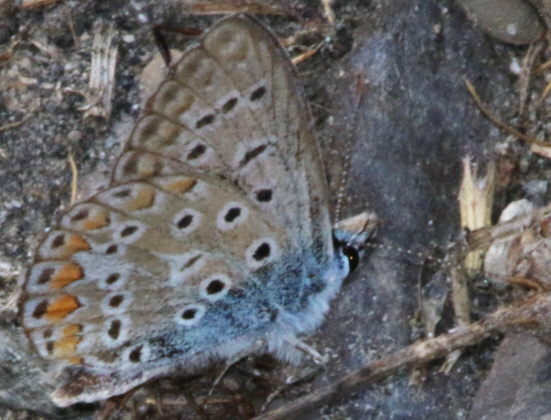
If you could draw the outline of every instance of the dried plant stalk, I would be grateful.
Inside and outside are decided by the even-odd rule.
[[[92,116],[101,117],[109,120],[112,108],[111,102],[115,76],[115,69],[118,53],[118,44],[115,39],[117,33],[112,24],[107,26],[98,21],[95,26],[95,34],[93,44],[91,70],[89,88],[90,86],[90,93],[87,98],[86,105],[79,109],[85,111],[84,116],[87,117]]]

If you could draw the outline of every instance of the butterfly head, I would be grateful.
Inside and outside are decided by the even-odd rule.
[[[344,278],[358,267],[361,258],[365,252],[366,246],[366,242],[374,235],[378,220],[373,213],[364,212],[358,215],[339,222],[333,231],[333,244],[335,261]]]

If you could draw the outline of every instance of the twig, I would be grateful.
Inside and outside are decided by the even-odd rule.
[[[8,61],[13,55],[14,48],[18,45],[19,41],[13,41],[7,48],[4,52],[0,53],[0,63],[2,63]]]
[[[546,86],[543,92],[540,97],[540,102],[542,102],[546,97],[549,92],[550,90],[551,92],[551,82],[549,82]]]
[[[535,59],[540,53],[544,45],[542,42],[530,45],[530,46],[522,61],[522,71],[519,78],[519,115],[521,121],[525,121],[526,116],[525,115],[527,108],[528,91],[532,72],[531,70],[533,66]]]
[[[549,205],[537,209],[527,214],[513,218],[510,221],[479,229],[470,233],[467,239],[468,245],[470,250],[478,249],[485,250],[493,243],[508,236],[516,234],[532,228],[541,220],[546,220],[551,213],[551,207]]]
[[[23,10],[28,10],[50,6],[58,2],[58,0],[23,0],[21,3],[20,8]]]
[[[544,147],[551,147],[551,143],[549,142],[539,140],[534,137],[521,133],[520,131],[510,126],[502,121],[496,116],[485,106],[476,92],[474,87],[469,80],[465,79],[465,82],[469,91],[473,97],[479,109],[496,127],[529,143],[537,145]]]
[[[292,11],[280,5],[272,4],[258,0],[239,0],[235,1],[219,0],[211,0],[207,1],[203,0],[191,0],[183,3],[186,13],[193,15],[229,14],[239,13],[256,14],[287,15],[292,15]]]
[[[79,49],[80,47],[78,38],[75,31],[73,21],[70,13],[69,12],[68,19],[68,24],[70,29],[74,44],[76,49]]]
[[[345,398],[353,392],[370,384],[380,381],[405,368],[410,368],[424,365],[432,360],[444,357],[455,350],[476,344],[488,337],[495,332],[504,332],[512,329],[517,330],[531,330],[538,326],[538,331],[551,329],[551,293],[546,293],[529,298],[520,304],[504,307],[498,310],[484,320],[441,336],[416,343],[408,347],[376,361],[346,376],[334,383],[309,394],[277,409],[255,418],[254,420],[288,420],[295,419],[320,407],[334,401]]]
[[[327,20],[331,26],[333,29],[335,25],[335,14],[332,8],[331,4],[331,0],[321,0],[324,9],[324,13]]]
[[[0,127],[0,132],[4,131],[20,126],[26,120],[24,119],[22,120],[10,123],[5,124],[1,126]]]
[[[490,226],[492,222],[491,219],[494,197],[496,167],[494,162],[490,162],[487,167],[485,178],[478,178],[476,169],[471,168],[471,164],[470,155],[463,159],[463,175],[459,193],[460,213],[460,219],[461,227],[469,229],[471,232],[486,226]],[[482,255],[479,249],[468,254],[464,265],[466,269],[476,271],[480,269],[482,265]]]
[[[311,48],[307,51],[300,54],[292,58],[292,60],[291,60],[295,66],[304,61],[310,58],[317,53],[323,44],[325,42],[321,42]]]
[[[71,206],[75,203],[77,196],[78,174],[78,170],[72,154],[73,153],[69,153],[68,158],[70,165],[72,173],[71,190]]]
[[[87,117],[92,116],[105,118],[109,120],[111,113],[112,106],[111,101],[113,90],[118,49],[117,31],[115,30],[113,25],[105,25],[101,21],[97,21],[95,25],[95,32],[92,51],[92,59],[89,85],[90,89],[89,93],[86,97],[86,104],[78,109],[85,112],[83,116]]]

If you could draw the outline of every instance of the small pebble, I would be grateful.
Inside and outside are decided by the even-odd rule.
[[[122,40],[126,43],[134,43],[135,41],[135,36],[131,34],[127,34],[122,36]]]
[[[529,195],[542,195],[546,193],[548,188],[548,181],[544,180],[533,180],[523,184],[523,190]]]
[[[80,131],[76,130],[73,130],[69,132],[67,136],[67,140],[71,143],[77,143],[82,138],[82,134]]]
[[[519,75],[522,73],[522,69],[516,57],[513,57],[509,68],[510,72],[514,74]]]

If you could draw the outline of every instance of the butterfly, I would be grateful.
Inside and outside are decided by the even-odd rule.
[[[361,214],[354,225],[341,224],[341,230],[333,230],[329,216],[327,183],[308,103],[296,70],[272,33],[250,16],[236,15],[219,21],[171,67],[168,74],[146,106],[114,167],[109,188],[72,207],[41,242],[26,276],[20,314],[25,333],[40,356],[52,362],[57,387],[51,398],[60,406],[96,401],[123,393],[151,379],[178,371],[191,371],[209,364],[212,359],[230,360],[255,348],[260,341],[281,360],[296,359],[296,334],[311,332],[319,326],[343,279],[356,267],[364,238],[365,217]]]

